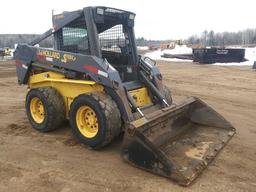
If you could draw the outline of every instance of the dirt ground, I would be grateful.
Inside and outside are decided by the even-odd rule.
[[[247,67],[228,67],[208,65],[200,65],[189,63],[176,63],[158,62],[164,77],[164,81],[172,90],[174,101],[182,100],[189,96],[196,96],[202,99],[219,112],[236,127],[237,133],[216,159],[190,187],[182,187],[169,180],[133,167],[123,162],[119,155],[121,138],[110,146],[100,151],[92,151],[77,143],[73,138],[68,125],[50,133],[44,134],[34,131],[28,122],[24,108],[24,100],[26,92],[26,87],[17,85],[14,64],[9,62],[0,62],[0,192],[42,192],[104,191],[150,191],[155,192],[174,191],[224,191],[228,192],[241,191],[256,191],[256,72]]]

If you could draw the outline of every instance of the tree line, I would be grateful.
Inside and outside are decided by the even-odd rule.
[[[136,39],[136,42],[137,46],[158,46],[163,43],[169,43],[173,40],[150,40],[144,38],[144,37],[140,37]]]
[[[39,36],[40,35],[32,34],[0,34],[0,48],[8,47],[13,49],[15,45],[15,44],[24,43],[29,43],[33,40]],[[40,43],[40,46],[45,47],[52,47],[52,37],[49,37]]]
[[[217,32],[217,33],[212,30],[208,31],[206,30],[199,35],[193,35],[186,39],[185,42],[192,45],[196,44],[206,46],[217,46],[240,45],[247,45],[252,44],[256,45],[256,29],[246,29],[246,30],[235,32]],[[32,41],[34,39],[40,35],[30,34],[0,34],[0,48],[6,47],[13,48],[15,44],[20,43],[28,43]],[[159,46],[160,44],[169,43],[173,41],[171,40],[149,40],[142,37],[136,39],[137,46]],[[45,47],[49,47],[49,48],[53,47],[53,42],[52,37],[50,37],[40,43],[40,46]]]
[[[13,49],[15,44],[24,43],[28,43],[39,36],[40,35],[32,34],[0,34],[0,48],[8,47]],[[149,46],[153,45],[158,46],[162,43],[167,43],[171,41],[172,40],[148,40],[142,37],[136,39],[136,42],[138,46]],[[40,45],[40,46],[49,48],[53,47],[53,42],[52,37],[49,37],[41,42]]]
[[[236,32],[221,32],[215,33],[213,30],[209,31],[205,30],[200,36],[196,35],[193,35],[187,39],[187,42],[190,44],[200,44],[206,46],[219,46],[238,45],[243,45],[256,44],[256,29],[247,29],[245,30],[244,30]]]

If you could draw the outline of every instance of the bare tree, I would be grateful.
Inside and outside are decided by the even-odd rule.
[[[215,33],[212,29],[209,33],[207,30],[203,31],[200,37],[198,37],[194,35],[190,37],[187,39],[189,43],[194,44],[202,44],[206,46],[220,46],[235,45],[252,44],[256,44],[256,29],[246,29],[246,30],[235,32],[227,32]]]

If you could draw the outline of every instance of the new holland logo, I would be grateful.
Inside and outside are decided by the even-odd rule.
[[[48,61],[53,62],[53,59],[55,59],[59,60],[63,63],[72,62],[76,61],[76,57],[74,55],[68,54],[63,54],[61,57],[61,54],[59,52],[47,50],[43,50],[39,49],[37,52],[38,57],[36,57],[41,59],[39,60],[44,60]]]
[[[55,59],[60,59],[60,53],[55,51],[45,50],[41,50],[40,48],[37,52],[37,55],[48,57]]]

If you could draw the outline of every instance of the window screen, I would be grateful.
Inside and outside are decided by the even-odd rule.
[[[78,46],[76,47],[80,50],[87,50],[88,48],[88,43],[87,30],[82,28],[76,28],[68,27],[64,27],[62,32],[63,34],[63,46]]]
[[[86,50],[89,48],[88,43],[87,30],[82,28],[66,27],[65,26],[62,30],[63,40],[63,46],[74,46],[79,50],[81,51]]]
[[[64,51],[76,53],[87,54],[89,53],[89,43],[86,25],[85,24],[84,22],[77,22],[77,21],[73,23],[68,25],[68,26],[61,28],[63,29],[59,31],[57,35],[57,41],[58,49]]]
[[[117,25],[99,34],[99,38],[101,49],[101,50],[105,51],[116,52],[120,52],[118,53],[125,52],[122,50],[126,48],[125,37],[124,33],[123,32],[123,26],[121,25]]]

